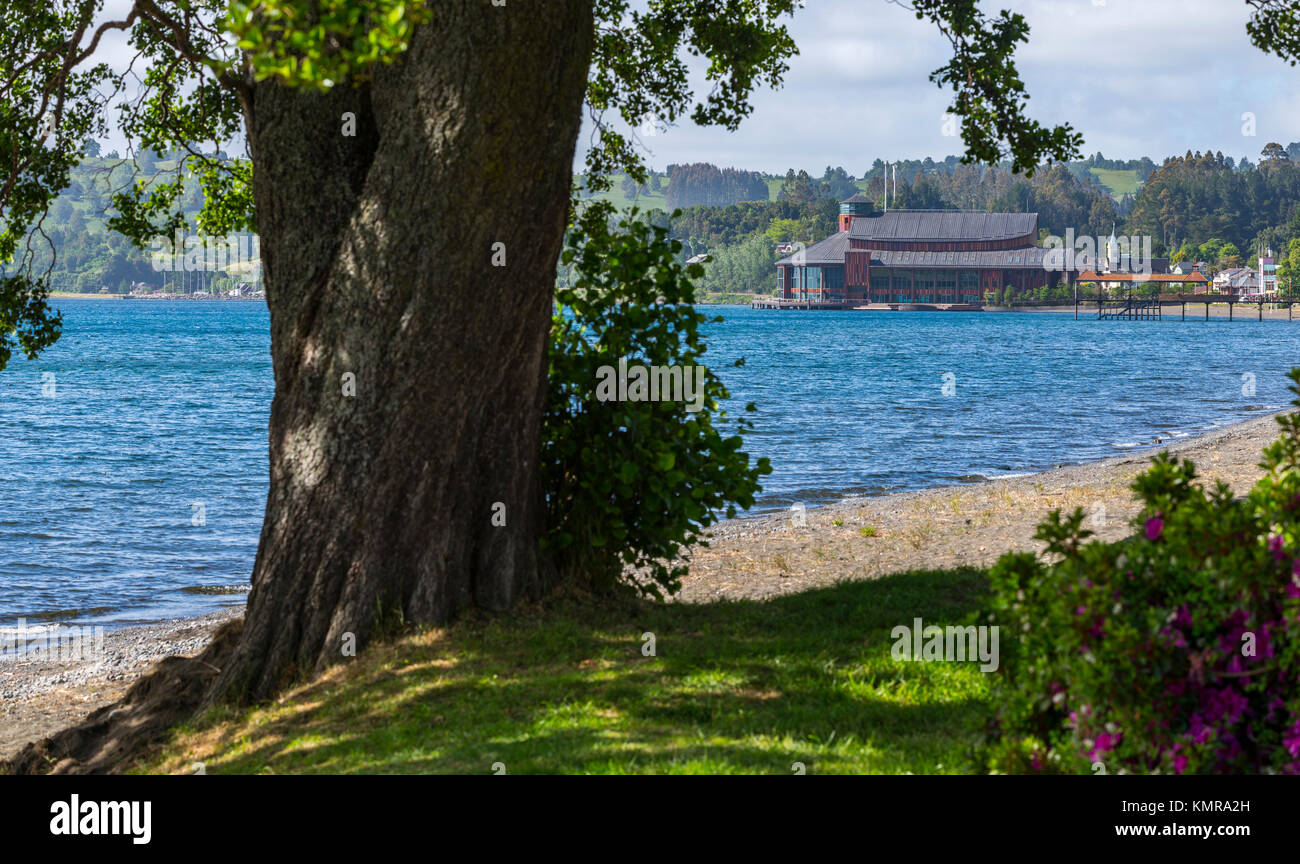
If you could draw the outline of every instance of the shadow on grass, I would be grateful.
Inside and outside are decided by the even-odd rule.
[[[574,604],[474,620],[373,647],[350,664],[259,709],[215,713],[179,733],[163,754],[139,770],[186,770],[193,761],[205,761],[208,772],[441,772],[506,773],[791,773],[800,761],[809,773],[960,771],[973,738],[971,715],[984,709],[988,681],[975,664],[893,661],[891,630],[920,616],[926,625],[959,624],[976,610],[987,584],[984,570],[960,569],[906,573],[766,600],[667,605],[630,603],[589,606]]]

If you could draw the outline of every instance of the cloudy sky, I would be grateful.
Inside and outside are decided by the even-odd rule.
[[[1250,11],[1244,0],[1003,0],[988,6],[1021,12],[1031,26],[1030,41],[1017,52],[1017,64],[1030,96],[1030,115],[1046,125],[1068,122],[1084,134],[1084,153],[1101,152],[1110,158],[1162,157],[1208,148],[1255,161],[1265,143],[1300,141],[1300,69],[1255,49],[1244,30]],[[828,165],[841,165],[852,175],[862,175],[875,159],[940,157],[961,152],[960,139],[943,136],[942,116],[951,99],[927,78],[949,58],[947,43],[932,26],[887,0],[810,0],[788,26],[802,54],[792,59],[783,89],[755,94],[754,111],[737,132],[695,126],[687,121],[642,140],[649,164],[660,171],[672,163],[699,161],[776,173],[795,166],[819,174]],[[1242,135],[1243,113],[1255,114],[1255,136]]]

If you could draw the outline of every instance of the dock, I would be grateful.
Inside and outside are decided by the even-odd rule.
[[[1295,301],[1272,295],[1241,297],[1236,295],[1203,293],[1177,294],[1172,293],[1143,298],[1128,297],[1117,301],[1107,301],[1099,295],[1097,301],[1097,320],[1162,320],[1164,307],[1176,307],[1180,313],[1180,320],[1187,320],[1187,305],[1203,304],[1203,318],[1208,322],[1210,306],[1224,304],[1228,306],[1228,321],[1234,320],[1234,310],[1236,305],[1256,306],[1257,320],[1262,321],[1265,305],[1287,308],[1289,321],[1293,320]],[[1075,317],[1077,320],[1081,300],[1075,299]]]

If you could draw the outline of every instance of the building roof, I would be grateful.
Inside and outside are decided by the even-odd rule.
[[[1079,274],[1077,282],[1145,282],[1156,283],[1160,282],[1177,283],[1208,283],[1207,278],[1198,271],[1194,271],[1189,274],[1153,274],[1116,273],[1098,274],[1090,269]]]
[[[848,198],[839,203],[874,203],[859,192]]]
[[[849,248],[849,231],[841,231],[828,237],[824,240],[807,247],[777,261],[776,265],[805,265],[844,264],[845,253]]]
[[[944,242],[967,240],[1003,240],[1019,238],[1037,234],[1037,213],[988,213],[924,210],[892,210],[879,217],[860,217],[853,219],[849,234],[853,240],[927,241]]]
[[[936,268],[1043,269],[1045,257],[1050,250],[1039,247],[1009,250],[953,251],[892,251],[870,250],[871,267],[912,268]],[[776,261],[776,265],[792,265],[797,263],[811,266],[842,265],[850,249],[849,242],[850,232],[842,231],[802,250],[803,259],[799,262],[794,261],[799,252]]]
[[[1242,267],[1229,268],[1219,272],[1212,280],[1217,284],[1227,284],[1242,287],[1253,287],[1257,282],[1257,274],[1253,269]]]

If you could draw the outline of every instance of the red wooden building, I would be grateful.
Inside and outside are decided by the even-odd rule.
[[[873,217],[869,200],[858,194],[841,203],[838,233],[776,262],[781,298],[819,302],[861,302],[943,304],[980,304],[988,293],[1011,286],[1021,292],[1045,285],[1056,285],[1062,273],[1044,268],[1044,258],[1049,250],[1037,247],[1037,213],[993,213],[917,210],[895,210]]]

